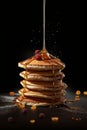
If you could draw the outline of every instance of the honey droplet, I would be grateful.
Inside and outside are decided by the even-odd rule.
[[[31,110],[34,111],[35,111],[37,107],[34,105],[32,107],[31,105]]]
[[[51,117],[52,122],[58,122],[59,121],[59,117]]]
[[[26,104],[24,103],[18,103],[17,105],[20,109],[24,109]]]
[[[76,95],[80,95],[81,93],[80,89],[79,91],[78,89],[76,92]]]
[[[84,91],[83,94],[86,95],[87,95],[87,91]]]
[[[33,119],[32,118],[29,122],[33,124],[35,123],[35,120]]]
[[[9,92],[10,97],[11,96],[14,96],[15,94],[15,92]]]

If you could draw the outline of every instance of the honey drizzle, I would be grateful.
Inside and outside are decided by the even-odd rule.
[[[54,65],[52,66],[53,70],[52,68],[53,76],[53,87],[55,90],[54,84],[55,86],[55,74]],[[52,105],[54,105],[55,98],[56,94],[54,90],[54,94],[53,103]]]
[[[43,0],[43,49],[41,50],[46,50],[45,37],[45,10],[46,4],[46,0]]]
[[[55,84],[54,79],[55,81],[55,75],[54,64],[52,67],[53,79],[53,88]]]
[[[19,62],[18,65],[19,66],[21,65],[19,64],[26,65],[30,63],[35,59],[34,56],[32,57],[27,59],[27,60]]]

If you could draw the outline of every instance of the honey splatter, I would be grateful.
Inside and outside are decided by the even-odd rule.
[[[9,92],[10,97],[11,96],[14,96],[15,94],[15,92],[11,91],[13,92]]]
[[[31,119],[29,122],[33,124],[36,122],[34,119]]]
[[[32,105],[31,108],[32,111],[35,111],[37,107],[34,105]]]
[[[83,94],[87,96],[87,91],[84,91]]]
[[[51,117],[52,122],[58,122],[59,121],[59,117],[54,116],[56,117]]]
[[[78,89],[75,93],[76,95],[80,95],[81,93],[80,89],[79,91]]]

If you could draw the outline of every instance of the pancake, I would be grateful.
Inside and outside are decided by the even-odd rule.
[[[22,83],[26,85],[37,87],[38,86],[39,87],[43,86],[41,87],[47,88],[45,87],[51,88],[51,87],[53,88],[56,87],[54,88],[58,87],[63,86],[64,82],[63,84],[62,80],[58,80],[55,82],[51,81],[51,82],[37,81],[31,81],[27,80],[23,80],[19,83]]]
[[[50,55],[49,53],[50,58],[42,60],[37,60],[34,55],[33,57],[32,57],[18,63],[18,66],[25,69],[34,70],[42,71],[47,70],[59,70],[57,69],[62,70],[65,68],[65,65],[60,59],[55,57],[55,58],[51,56]],[[44,58],[42,57],[41,57],[42,59]],[[40,55],[42,56],[41,53]]]
[[[61,72],[57,72],[55,76],[53,72],[53,76],[52,73],[49,73],[49,71],[44,73],[45,72],[39,72],[41,73],[38,72],[34,73],[36,72],[30,73],[26,71],[22,71],[19,75],[25,79],[27,80],[34,81],[55,81],[61,79],[63,79],[65,75]],[[48,77],[47,75],[48,73]],[[51,75],[51,76],[50,77],[50,75]]]
[[[27,89],[32,90],[36,91],[34,90],[39,91],[57,91],[62,89],[66,89],[67,88],[67,84],[66,84],[62,82],[61,81],[57,83],[49,82],[46,83],[42,82],[31,82],[24,80],[23,80],[19,83],[25,88],[29,88]]]
[[[64,90],[62,90],[54,92],[42,92],[44,93],[34,91],[30,91],[27,89],[23,89],[23,88],[19,90],[19,94],[21,94],[22,96],[22,94],[27,97],[34,97],[39,98],[43,98],[47,99],[45,98],[49,99],[60,98],[58,97],[64,96],[66,91]]]
[[[16,100],[16,102],[21,103],[25,103],[26,105],[30,105],[30,106],[34,105],[39,106],[43,106],[56,105],[62,104],[67,100],[63,97],[59,98],[60,99],[52,100],[47,100],[35,99],[25,98],[27,97],[22,98],[22,96],[19,96]]]
[[[64,77],[65,76],[64,73],[59,70],[53,70],[55,71],[51,70],[42,71],[28,70],[28,69],[24,71],[21,73],[25,73],[23,74],[27,76],[30,75],[35,75],[39,76],[40,75],[49,77],[47,76],[63,76]]]

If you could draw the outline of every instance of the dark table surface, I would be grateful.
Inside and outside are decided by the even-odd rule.
[[[72,128],[87,129],[87,96],[85,96],[82,94],[80,95],[80,99],[81,100],[77,101],[74,100],[76,95],[75,94],[72,90],[67,90],[67,92],[66,96],[68,101],[71,100],[71,102],[67,102],[65,105],[61,106],[46,106],[44,107],[40,106],[40,107],[38,106],[35,111],[31,110],[31,106],[26,106],[25,109],[27,111],[24,111],[24,109],[19,108],[17,104],[14,103],[14,99],[18,96],[18,92],[17,94],[16,92],[14,96],[10,96],[8,93],[4,93],[0,95],[0,128],[7,128],[11,129],[24,128],[29,129],[38,128],[52,128],[50,129],[58,128],[62,129],[66,128],[68,129]],[[53,117],[57,117],[60,119],[56,122],[54,122],[50,119]],[[31,123],[30,120],[35,120],[35,123]],[[41,114],[42,112],[42,116],[40,116]],[[13,119],[8,119],[11,118]]]

